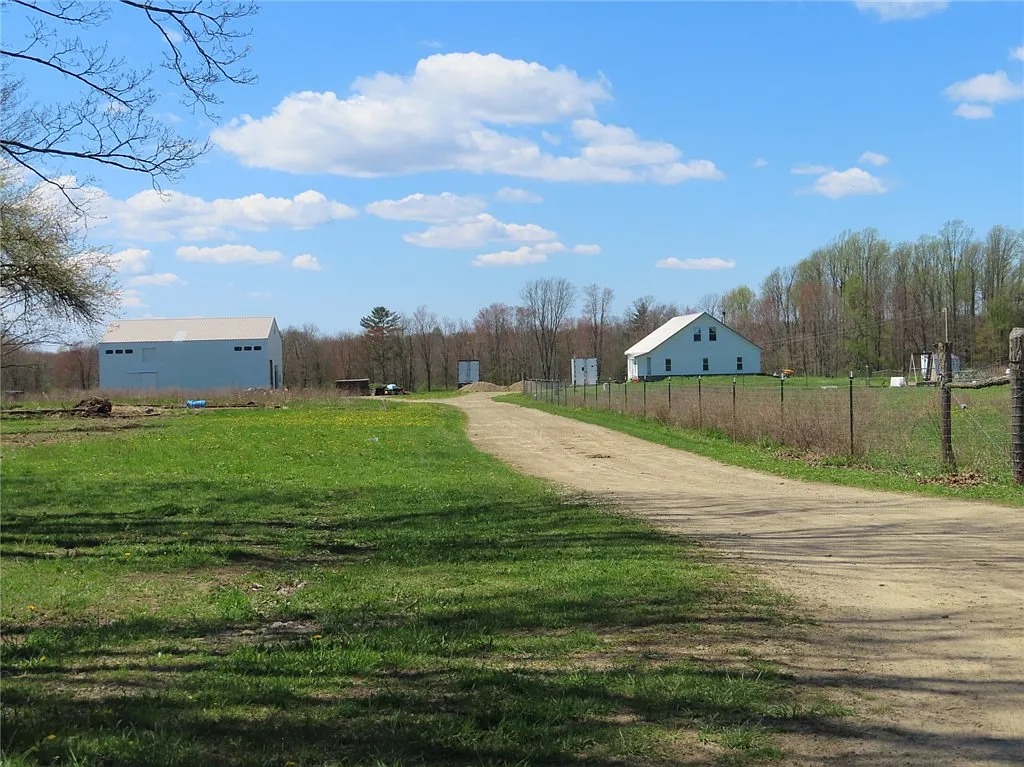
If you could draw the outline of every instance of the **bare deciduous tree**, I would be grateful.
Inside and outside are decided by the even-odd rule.
[[[155,182],[178,179],[209,147],[205,142],[178,133],[155,113],[159,90],[153,66],[135,67],[104,41],[103,28],[115,15],[136,18],[140,35],[150,33],[154,49],[162,52],[161,68],[167,72],[181,103],[207,113],[221,101],[216,92],[222,83],[252,83],[255,76],[241,64],[249,50],[246,41],[250,32],[238,26],[257,11],[254,3],[219,0],[120,0],[116,2],[92,2],[88,0],[8,0],[3,11],[8,20],[19,13],[27,31],[20,39],[9,31],[0,45],[0,146],[3,157],[41,180],[60,188],[75,205],[80,203],[69,194],[69,168],[105,166],[148,175]],[[76,90],[68,99],[45,102],[29,99],[26,76],[32,75],[32,94],[45,93],[47,78],[53,77]]]
[[[546,379],[553,379],[555,375],[555,364],[558,336],[575,301],[575,287],[563,278],[548,278],[548,279],[529,281],[522,289],[521,297],[528,315],[531,332],[535,339],[540,358],[542,376]]]

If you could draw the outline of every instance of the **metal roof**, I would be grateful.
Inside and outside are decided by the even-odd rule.
[[[124,343],[258,339],[268,339],[275,324],[275,318],[266,317],[151,319],[120,320],[110,323],[100,343]]]
[[[673,317],[661,326],[626,350],[625,356],[635,356],[647,354],[681,331],[700,317],[707,313],[698,313]]]

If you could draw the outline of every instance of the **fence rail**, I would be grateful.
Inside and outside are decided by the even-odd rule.
[[[866,386],[862,378],[824,381],[751,376],[673,378],[656,382],[606,382],[585,386],[554,380],[526,380],[523,390],[527,397],[568,408],[599,409],[658,421],[679,428],[718,432],[740,442],[765,444],[794,449],[811,461],[854,457],[910,473],[922,467],[941,466],[941,387],[904,387]],[[956,390],[952,396],[952,430],[960,469],[1000,481],[1011,474],[1010,408],[1008,387],[979,390]]]

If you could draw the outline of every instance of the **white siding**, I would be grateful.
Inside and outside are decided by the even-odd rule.
[[[629,378],[659,378],[672,375],[718,375],[755,374],[761,371],[761,353],[758,347],[716,321],[709,315],[703,315],[646,353],[627,357],[627,374]],[[709,331],[713,327],[716,331],[716,339],[712,342]],[[742,369],[738,368],[737,358],[742,358]],[[707,359],[708,369],[704,369],[704,359]],[[699,332],[700,340],[695,340],[695,335]]]
[[[111,389],[181,389],[200,392],[218,389],[241,388],[273,388],[280,385],[283,378],[280,333],[272,332],[271,338],[205,341],[118,343],[101,343],[99,347],[101,387]],[[260,346],[261,350],[244,351],[245,346]],[[276,366],[277,381],[272,378]],[[239,345],[243,351],[234,351]]]

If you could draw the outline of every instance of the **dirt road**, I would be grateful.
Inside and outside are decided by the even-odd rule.
[[[492,400],[493,394],[470,394],[443,402],[462,408],[469,416],[468,435],[476,445],[522,471],[595,496],[712,545],[799,599],[804,609],[823,623],[789,661],[800,681],[853,690],[860,716],[846,718],[838,731],[797,736],[787,743],[798,763],[841,765],[1024,765],[1024,510],[972,502],[958,502],[798,482],[729,466],[598,427]]]

